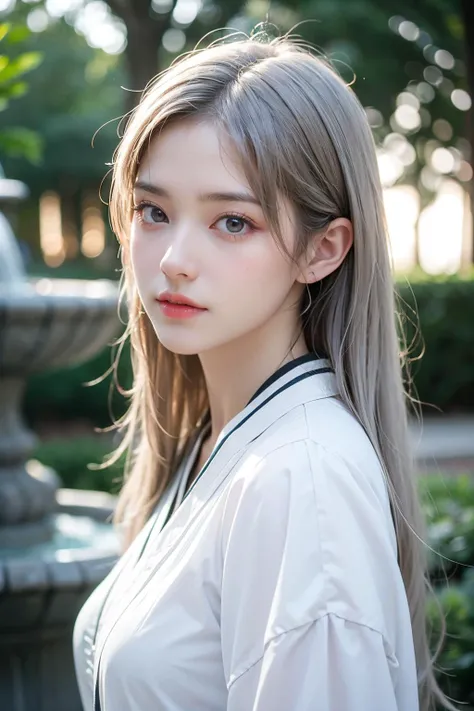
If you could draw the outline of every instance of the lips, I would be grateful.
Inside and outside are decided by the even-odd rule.
[[[196,307],[186,303],[178,303],[162,299],[157,301],[162,312],[167,318],[176,320],[177,319],[191,319],[205,313],[207,309],[200,307]]]
[[[161,303],[167,303],[176,306],[185,306],[196,309],[202,310],[206,310],[204,307],[190,299],[190,298],[184,295],[180,294],[173,294],[169,292],[162,292],[159,296],[157,300]]]

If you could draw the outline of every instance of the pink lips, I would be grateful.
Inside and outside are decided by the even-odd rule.
[[[190,318],[199,314],[207,310],[196,303],[184,295],[171,293],[165,291],[160,294],[157,300],[161,309],[165,315],[171,318],[179,318],[181,319]]]

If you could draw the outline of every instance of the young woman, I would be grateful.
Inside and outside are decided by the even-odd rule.
[[[364,111],[354,94],[328,64],[285,39],[230,41],[185,56],[151,83],[129,122],[115,158],[110,209],[113,227],[120,240],[130,316],[129,327],[135,380],[122,448],[130,453],[128,474],[116,514],[126,531],[127,551],[82,609],[75,628],[75,661],[85,711],[426,711],[435,698],[450,707],[435,683],[425,628],[425,567],[416,490],[409,449],[385,222],[374,144]]]

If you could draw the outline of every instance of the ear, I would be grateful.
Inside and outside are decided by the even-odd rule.
[[[316,234],[306,256],[306,261],[301,264],[301,271],[296,280],[302,283],[313,283],[319,281],[337,269],[344,260],[353,243],[353,226],[348,218],[336,218],[329,225],[322,234]]]

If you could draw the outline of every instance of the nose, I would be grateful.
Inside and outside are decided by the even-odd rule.
[[[184,277],[191,280],[196,278],[198,271],[196,259],[196,230],[193,230],[191,224],[178,226],[171,232],[169,245],[160,263],[161,271],[170,279],[175,279],[180,277]]]

